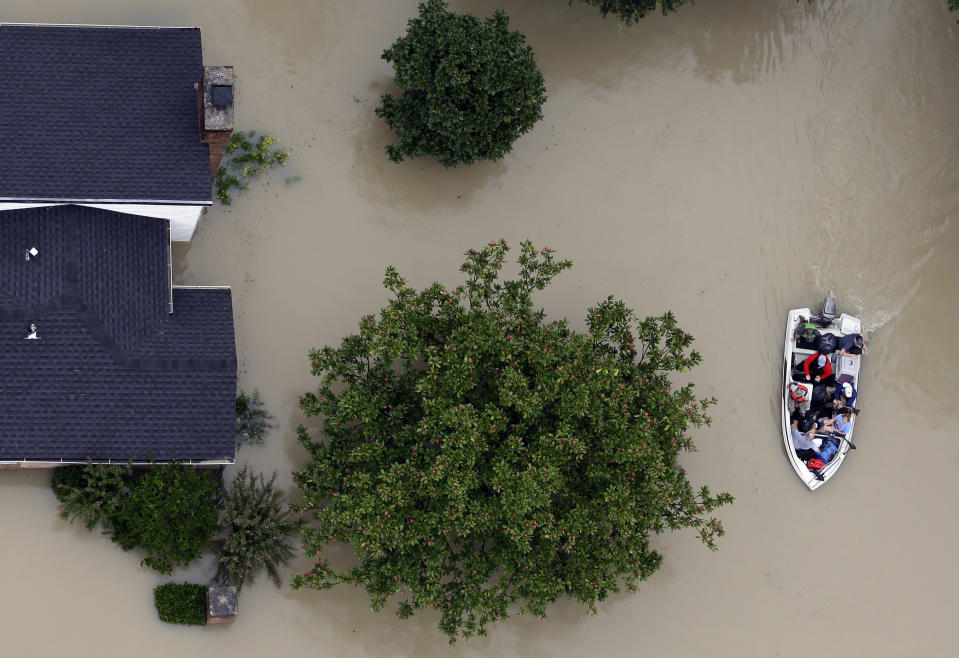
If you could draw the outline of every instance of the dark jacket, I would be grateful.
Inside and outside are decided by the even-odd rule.
[[[857,355],[862,353],[862,348],[855,343],[857,338],[862,336],[859,334],[848,334],[839,338],[839,348],[850,354],[855,354]]]

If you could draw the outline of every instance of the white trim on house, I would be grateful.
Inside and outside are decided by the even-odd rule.
[[[116,203],[86,203],[61,201],[47,202],[39,201],[17,202],[3,202],[0,198],[0,211],[71,204],[78,205],[134,215],[151,217],[170,220],[171,230],[171,240],[177,242],[189,242],[194,234],[198,220],[203,211],[204,205],[193,205],[169,203],[151,204],[139,204],[130,202]]]
[[[15,26],[40,27],[81,27],[104,28],[148,29],[199,29],[198,26],[148,26],[126,25],[112,25],[90,24],[64,24],[32,23],[5,22],[0,21],[0,26],[6,25]]]
[[[188,200],[121,199],[97,198],[65,198],[55,197],[45,198],[23,197],[0,197],[0,202],[31,203],[37,203],[46,205],[70,203],[75,204],[105,203],[128,204],[141,204],[171,206],[212,205],[212,200],[200,200],[196,201]]]
[[[79,464],[84,465],[88,460],[31,460],[25,459],[23,460],[0,460],[0,469],[21,468],[54,468],[62,466]],[[220,459],[200,460],[175,460],[181,463],[196,467],[222,466],[235,464],[235,459],[224,458]],[[106,464],[125,465],[129,463],[134,466],[151,466],[151,461],[133,461],[108,459],[104,460],[100,459],[91,461],[96,464]],[[157,465],[171,464],[173,460],[168,461],[156,461]]]

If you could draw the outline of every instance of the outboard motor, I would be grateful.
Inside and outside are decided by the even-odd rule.
[[[832,296],[828,296],[824,301],[822,305],[820,314],[814,319],[822,326],[829,326],[834,320],[837,313],[837,309],[835,301]]]

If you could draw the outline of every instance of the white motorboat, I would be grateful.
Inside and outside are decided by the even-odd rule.
[[[795,338],[802,317],[815,324],[821,337],[830,334],[837,339],[848,334],[862,334],[862,322],[857,318],[844,313],[836,317],[836,306],[831,296],[825,300],[820,314],[812,314],[808,308],[793,309],[788,312],[785,332],[782,389],[782,432],[787,458],[800,479],[813,491],[821,486],[838,471],[849,451],[855,448],[852,438],[856,417],[853,413],[851,417],[851,426],[846,434],[815,434],[819,439],[817,443],[824,441],[838,442],[838,449],[823,467],[813,470],[796,454],[791,435],[791,421],[796,416],[831,416],[833,396],[825,396],[819,386],[824,386],[807,380],[803,371],[803,361],[822,350],[801,340],[797,342]],[[828,354],[837,385],[850,381],[858,394],[860,370],[862,356],[843,355],[836,349]],[[797,396],[802,400],[805,395],[805,400],[797,404]],[[858,396],[853,405],[858,406]],[[814,389],[820,399],[813,395]],[[800,394],[791,397],[791,392]]]

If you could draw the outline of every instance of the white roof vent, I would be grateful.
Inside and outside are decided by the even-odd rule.
[[[37,333],[37,328],[35,324],[30,324],[30,333],[26,337],[27,340],[38,340],[40,339]]]
[[[25,260],[29,261],[32,257],[36,257],[39,253],[36,247],[34,246],[29,249],[25,251]]]

